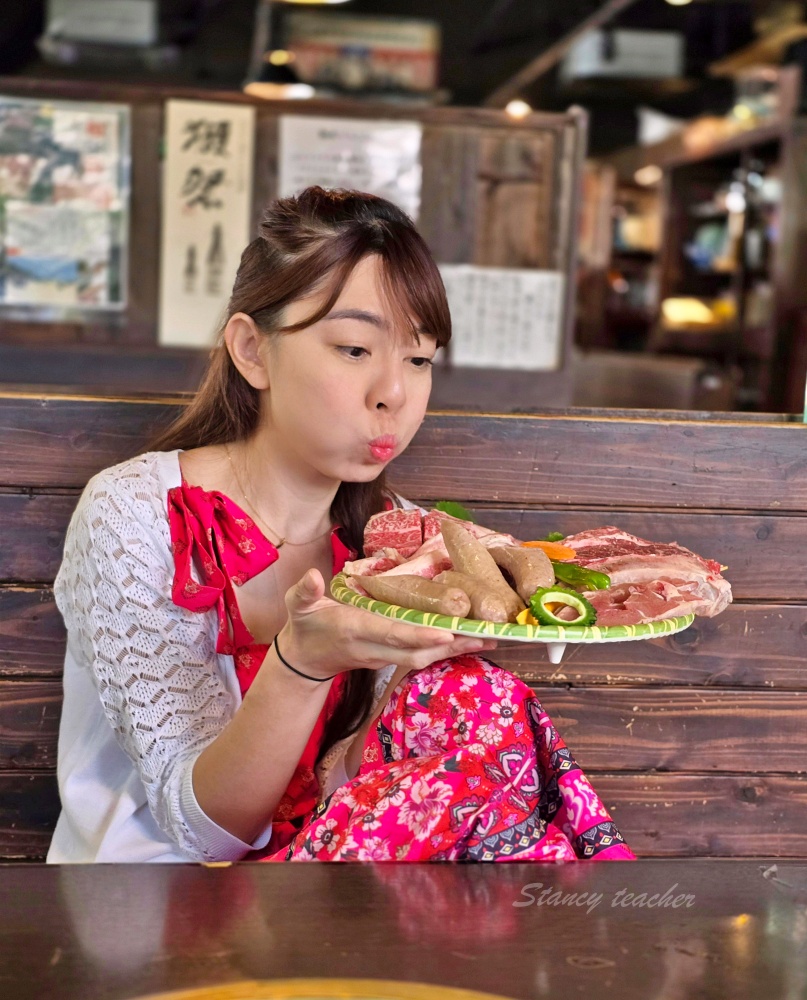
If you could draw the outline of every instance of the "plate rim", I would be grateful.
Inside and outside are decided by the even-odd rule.
[[[195,986],[142,995],[131,1000],[290,1000],[295,997],[307,1000],[318,996],[324,1000],[351,997],[356,999],[374,1000],[385,993],[389,1000],[512,1000],[504,995],[417,981],[382,979],[367,977],[327,977],[286,977],[274,979],[239,980],[205,986]]]
[[[347,574],[343,571],[334,576],[330,585],[331,596],[340,603],[359,607],[379,616],[425,627],[439,628],[461,635],[480,635],[508,641],[555,643],[592,643],[626,641],[657,638],[678,633],[689,627],[694,621],[696,615],[690,614],[637,625],[593,626],[537,626],[508,623],[497,623],[439,615],[393,605],[360,595],[348,587],[346,582]]]

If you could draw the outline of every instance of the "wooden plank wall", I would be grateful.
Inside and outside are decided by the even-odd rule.
[[[206,351],[158,348],[157,343],[161,193],[161,147],[165,101],[173,97],[252,105],[256,110],[255,161],[251,233],[256,234],[264,206],[278,194],[278,118],[287,114],[418,120],[423,124],[422,156],[423,174],[419,228],[438,262],[560,270],[567,278],[565,353],[572,336],[578,179],[586,140],[586,114],[578,109],[565,114],[534,114],[517,121],[500,111],[455,107],[400,106],[349,101],[261,101],[238,93],[69,81],[45,81],[0,77],[0,94],[126,103],[131,106],[133,150],[129,305],[123,314],[83,324],[50,324],[0,320],[0,382],[69,385],[95,392],[118,394],[142,390],[164,392],[196,389]],[[571,374],[508,371],[481,379],[478,368],[436,371],[434,405],[485,410],[517,399],[522,408],[571,404]]]
[[[576,413],[521,417],[431,413],[409,450],[391,468],[395,488],[424,503],[449,497],[473,507],[480,522],[525,537],[612,523],[656,540],[675,540],[727,565],[736,601],[717,619],[701,619],[681,634],[650,641],[570,648],[562,664],[551,666],[540,647],[501,644],[494,659],[531,683],[637,853],[644,856],[807,856],[807,579],[805,426],[780,418],[714,420],[701,415]],[[64,634],[51,592],[68,518],[84,483],[96,471],[141,451],[145,440],[182,405],[177,400],[123,401],[6,395],[0,403],[0,857],[44,855],[57,811],[54,776]]]

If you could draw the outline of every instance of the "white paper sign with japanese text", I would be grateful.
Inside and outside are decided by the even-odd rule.
[[[227,304],[242,251],[250,239],[250,216],[252,196],[255,108],[222,103],[174,100],[166,102],[165,155],[163,190],[160,283],[159,344],[167,346],[210,347]]]
[[[372,120],[306,116],[280,116],[279,195],[283,197],[294,195],[310,185],[361,190],[389,199],[414,219],[419,215],[422,173],[420,157],[422,126],[417,122]]]
[[[468,265],[441,264],[440,269],[446,289],[452,318],[451,358],[457,367],[480,367],[519,370],[557,370],[561,363],[565,278],[561,272],[526,269],[514,269]]]

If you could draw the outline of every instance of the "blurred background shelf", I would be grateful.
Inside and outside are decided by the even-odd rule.
[[[606,260],[588,271],[579,304],[578,342],[585,348],[699,357],[723,367],[736,393],[733,406],[773,410],[800,410],[807,371],[800,342],[807,312],[807,283],[803,274],[807,239],[807,118],[796,113],[707,142],[700,141],[707,132],[697,123],[661,143],[619,151],[596,162],[601,184],[592,192],[611,199],[612,249]],[[705,323],[672,322],[665,312],[698,307],[713,318]],[[783,73],[787,106],[795,110],[801,72],[794,67]],[[597,302],[596,281],[600,281],[603,322],[596,324],[596,309],[587,309],[586,300]],[[601,179],[612,170],[608,184]]]

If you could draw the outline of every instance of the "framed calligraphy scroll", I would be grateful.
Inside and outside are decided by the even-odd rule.
[[[203,347],[212,345],[220,316],[228,301],[240,256],[250,237],[249,225],[252,196],[255,107],[215,102],[171,100],[166,103],[160,266],[159,343],[168,346]]]

